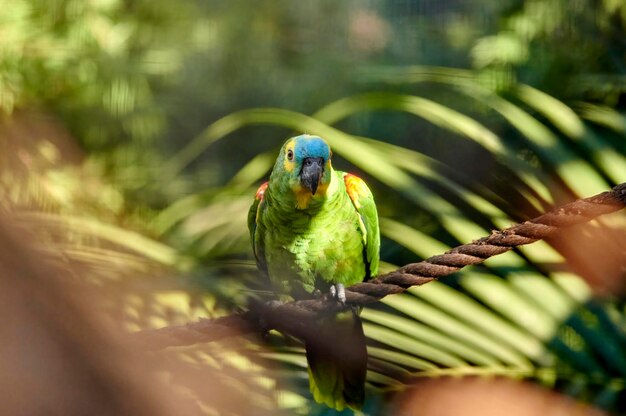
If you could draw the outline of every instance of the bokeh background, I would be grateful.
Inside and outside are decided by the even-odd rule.
[[[3,303],[0,319],[15,344],[0,360],[6,397],[49,397],[42,406],[71,415],[72,394],[33,382],[57,356],[52,348],[23,349],[33,340],[31,318],[65,306],[49,332],[79,369],[101,369],[106,375],[77,385],[119,386],[127,371],[141,394],[166,389],[172,396],[170,405],[189,414],[335,414],[309,399],[302,345],[273,332],[262,340],[252,337],[137,354],[128,341],[131,332],[223,315],[243,307],[260,290],[245,221],[256,187],[267,178],[280,145],[291,135],[304,132],[324,136],[334,149],[334,167],[365,177],[375,195],[381,219],[383,271],[426,258],[574,199],[605,191],[626,179],[626,5],[622,0],[316,1],[12,0],[0,6],[0,215],[8,230],[0,236],[7,248],[21,245],[16,255],[5,255],[1,278],[10,288],[20,281],[20,298],[31,311],[23,315]],[[365,414],[459,414],[457,404],[468,414],[626,413],[626,321],[624,300],[626,276],[626,218],[623,211],[566,231],[549,241],[533,244],[364,310],[370,358]],[[139,414],[135,389],[93,389],[86,400],[103,414]],[[53,366],[45,372],[54,386],[63,371]],[[131,407],[99,406],[112,398]],[[453,400],[437,393],[449,389],[458,393]],[[99,325],[84,324],[82,315],[98,319]],[[509,400],[488,401],[496,390]],[[80,354],[98,344],[100,354]]]

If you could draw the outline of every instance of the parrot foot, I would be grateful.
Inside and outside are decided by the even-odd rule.
[[[345,286],[341,283],[337,283],[330,286],[330,293],[332,297],[342,304],[345,304],[346,302]]]

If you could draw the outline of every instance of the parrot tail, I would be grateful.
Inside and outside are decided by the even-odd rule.
[[[308,366],[310,389],[316,402],[325,404],[330,407],[340,411],[347,407],[358,409],[362,407],[365,395],[364,388],[367,366],[367,357],[366,342],[361,321],[355,309],[321,320],[313,335],[305,344]]]

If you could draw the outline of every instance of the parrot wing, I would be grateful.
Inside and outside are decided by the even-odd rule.
[[[264,195],[269,183],[270,182],[265,182],[257,190],[254,201],[248,212],[248,226],[252,241],[252,245],[258,268],[260,270],[266,275],[268,274],[264,251],[262,246],[257,243],[256,235],[256,231],[259,219],[259,214],[264,202]]]
[[[359,216],[359,223],[364,242],[363,257],[366,267],[366,275],[364,280],[367,280],[378,273],[379,261],[380,236],[378,218],[376,205],[372,194],[366,183],[358,177],[348,173],[344,173],[343,177],[345,184],[346,190]]]

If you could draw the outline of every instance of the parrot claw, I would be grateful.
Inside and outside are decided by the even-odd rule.
[[[331,285],[330,290],[331,296],[336,299],[336,300],[342,304],[345,304],[346,302],[345,286],[342,283],[339,283]]]

